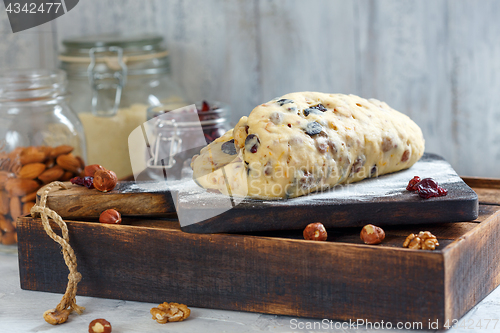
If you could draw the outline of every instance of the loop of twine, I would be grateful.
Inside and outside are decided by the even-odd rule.
[[[61,217],[54,211],[46,207],[47,199],[48,195],[52,188],[57,187],[64,189],[69,189],[63,182],[55,181],[46,186],[41,196],[39,203],[31,208],[31,212],[32,218],[38,213],[40,215],[44,229],[49,237],[50,237],[61,246],[64,260],[70,272],[68,276],[68,284],[65,293],[55,310],[59,312],[66,311],[70,312],[74,311],[81,315],[86,307],[77,306],[76,301],[77,284],[81,280],[82,276],[77,270],[77,260],[74,251],[69,243],[69,237],[67,225]],[[54,232],[49,222],[49,217],[61,228],[62,234],[62,238]]]

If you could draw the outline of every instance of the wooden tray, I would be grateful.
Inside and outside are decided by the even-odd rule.
[[[182,232],[177,221],[129,219],[125,221],[126,225],[115,226],[89,222],[68,222],[71,243],[78,259],[78,268],[83,277],[78,287],[78,295],[160,303],[165,301],[185,303],[190,306],[256,312],[294,316],[345,320],[362,318],[372,321],[421,321],[425,327],[429,320],[439,320],[440,329],[447,320],[458,319],[499,285],[500,277],[500,180],[465,178],[466,182],[478,193],[480,202],[478,219],[470,222],[396,226],[385,227],[386,239],[382,244],[374,246],[362,244],[359,238],[360,228],[329,229],[328,242],[315,242],[302,240],[301,231],[269,232],[246,234],[193,234]],[[18,220],[20,279],[22,289],[63,293],[66,287],[68,273],[58,246],[45,234],[39,220],[25,217]],[[437,251],[410,250],[401,247],[406,235],[428,229],[439,238],[440,245]]]

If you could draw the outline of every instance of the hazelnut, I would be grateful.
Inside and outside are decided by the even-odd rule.
[[[383,229],[379,227],[375,226],[371,224],[367,224],[369,225],[365,225],[361,231],[360,236],[361,240],[366,244],[373,245],[381,243],[385,237],[385,233]]]
[[[304,239],[308,240],[319,241],[326,241],[327,239],[327,233],[325,228],[323,224],[318,222],[316,223],[312,223],[310,224],[304,229],[303,234]]]
[[[100,165],[96,164],[92,164],[94,165],[89,165],[84,168],[84,176],[87,177],[94,177],[96,171],[101,170],[105,170],[105,168]]]
[[[101,223],[112,224],[121,224],[122,219],[121,218],[121,214],[117,211],[113,209],[108,209],[101,213],[99,218],[99,222]]]
[[[113,190],[117,183],[117,177],[116,175],[113,171],[109,170],[97,170],[94,175],[94,187],[98,190],[103,192],[107,192]]]
[[[89,325],[89,333],[111,333],[112,329],[111,325],[107,320],[103,319],[94,319]]]

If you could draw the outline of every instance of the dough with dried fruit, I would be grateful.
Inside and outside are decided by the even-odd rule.
[[[383,102],[373,99],[366,99],[353,95],[302,92],[288,94],[258,106],[246,117],[242,117],[235,128],[205,147],[192,161],[193,177],[200,186],[230,195],[264,199],[292,198],[313,192],[408,168],[420,159],[424,151],[424,139],[420,128],[407,116],[393,109]]]

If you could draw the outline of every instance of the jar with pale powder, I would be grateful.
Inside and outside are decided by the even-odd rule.
[[[78,114],[84,128],[87,140],[87,152],[88,164],[99,164],[116,172],[118,178],[125,178],[132,175],[128,139],[130,133],[145,122],[147,108],[156,105],[168,105],[173,109],[186,105],[183,93],[171,78],[168,52],[162,45],[162,37],[154,35],[144,35],[132,37],[126,37],[118,35],[102,35],[72,38],[62,41],[65,49],[60,56],[61,66],[68,74],[70,98],[70,104]],[[141,143],[131,149],[145,149]]]

